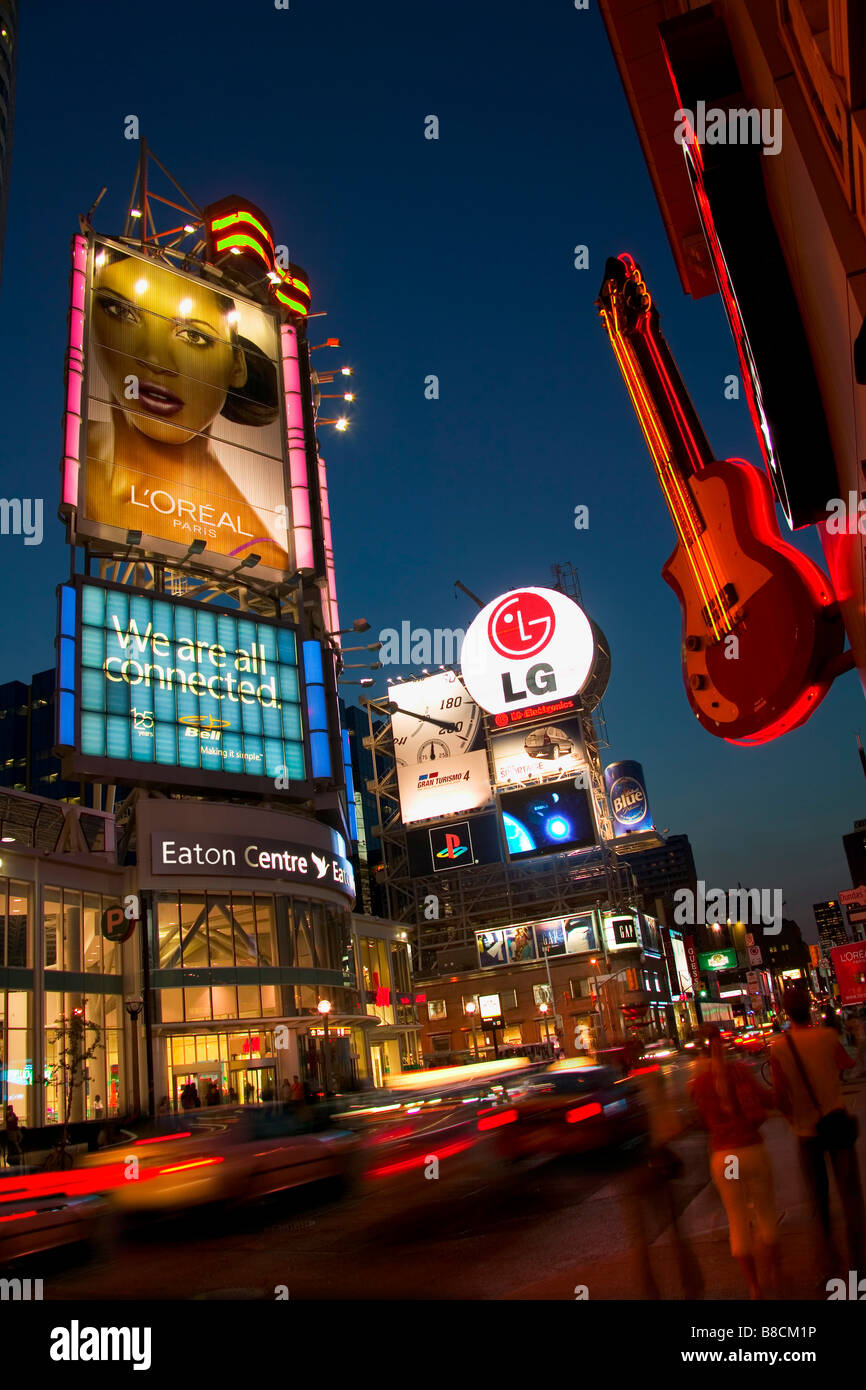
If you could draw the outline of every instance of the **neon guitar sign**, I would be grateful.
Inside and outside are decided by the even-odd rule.
[[[637,265],[629,254],[609,259],[597,306],[646,442],[677,534],[677,546],[661,572],[679,599],[683,614],[682,664],[687,696],[695,716],[707,731],[731,743],[754,746],[779,737],[807,720],[827,693],[833,678],[850,664],[848,652],[843,657],[844,631],[830,583],[818,566],[782,539],[776,520],[772,490],[767,475],[740,459],[716,460],[659,326],[659,318]]]

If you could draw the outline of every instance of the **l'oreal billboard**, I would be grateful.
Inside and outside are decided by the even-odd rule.
[[[850,1006],[866,1002],[866,942],[855,942],[831,948],[830,955],[837,981],[839,985],[842,1006]]]
[[[125,544],[129,532],[141,532],[141,548],[171,560],[185,555],[193,541],[202,541],[219,568],[230,568],[252,554],[260,556],[256,574],[279,580],[307,560],[295,555],[287,464],[285,352],[296,343],[292,330],[282,336],[276,311],[116,244],[94,236],[75,240],[62,504],[72,520],[72,534]]]
[[[297,795],[309,790],[310,775],[328,775],[322,761],[328,732],[319,733],[312,768],[305,747],[303,706],[306,701],[311,730],[325,723],[316,672],[310,671],[306,688],[302,686],[295,628],[204,604],[80,578],[75,585],[61,586],[57,742],[72,773],[104,777],[120,782],[205,785],[272,790],[278,786]]]
[[[648,801],[643,770],[639,763],[627,760],[610,764],[605,770],[604,779],[613,817],[615,834],[619,837],[629,833],[653,829],[653,823]]]

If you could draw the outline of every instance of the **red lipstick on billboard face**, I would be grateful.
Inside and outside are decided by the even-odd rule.
[[[179,397],[159,384],[142,379],[139,383],[138,392],[138,400],[143,409],[150,414],[163,418],[167,418],[176,414],[184,408],[185,402]]]

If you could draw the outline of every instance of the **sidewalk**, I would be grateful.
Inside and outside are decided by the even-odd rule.
[[[796,1140],[786,1120],[776,1116],[763,1129],[775,1177],[784,1297],[791,1299],[826,1299],[826,1293],[815,1266],[808,1208],[800,1174]],[[575,1300],[575,1287],[586,1286],[590,1300],[633,1300],[642,1298],[643,1281],[635,1252],[627,1248],[624,1222],[611,1226],[610,1253],[592,1262],[577,1260],[550,1277],[516,1291],[508,1297],[523,1300]],[[714,1185],[708,1180],[680,1212],[679,1225],[703,1274],[706,1301],[747,1299],[743,1276],[729,1249],[726,1217]],[[670,1224],[651,1243],[652,1272],[663,1299],[682,1300]],[[861,1131],[857,1146],[861,1177],[866,1192],[866,1078],[845,1085],[846,1104],[859,1117]],[[701,1161],[706,1169],[705,1140],[692,1132],[674,1144],[694,1182],[695,1165]],[[840,1248],[845,1249],[840,1214],[835,1207],[835,1187],[831,1182]],[[612,1183],[590,1201],[614,1195]],[[674,1190],[688,1184],[689,1176],[673,1184]]]

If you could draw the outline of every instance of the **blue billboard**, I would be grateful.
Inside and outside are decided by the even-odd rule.
[[[619,837],[632,832],[653,829],[653,822],[649,806],[642,766],[634,761],[625,760],[611,764],[604,770],[604,780],[613,817],[615,835]]]
[[[75,586],[62,586],[59,664],[58,745],[72,756],[72,770],[118,781],[257,786],[307,784],[309,777],[302,713],[308,693],[302,685],[296,629],[235,610],[82,578]]]

